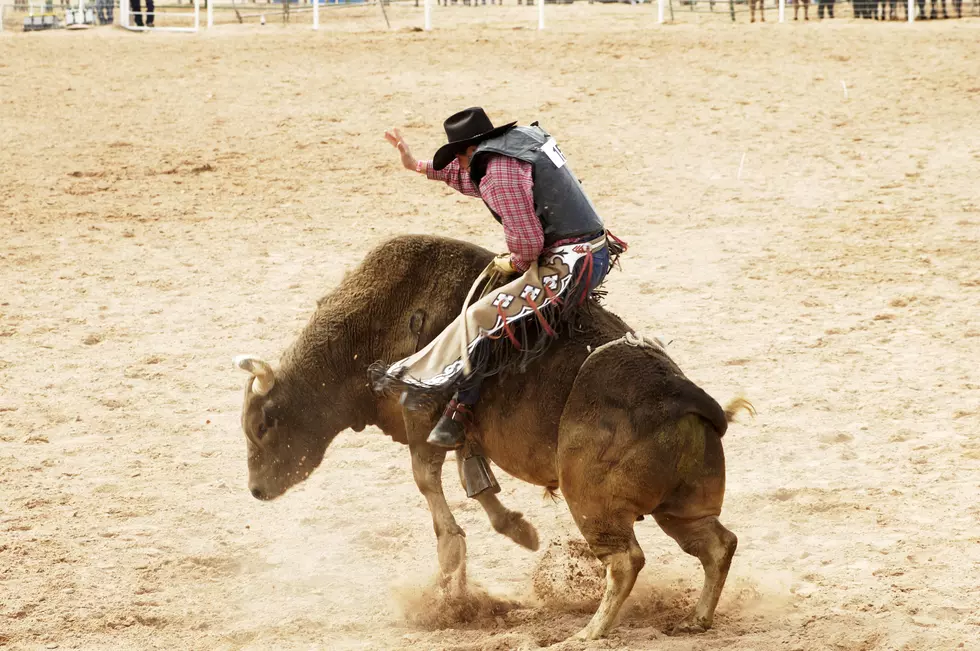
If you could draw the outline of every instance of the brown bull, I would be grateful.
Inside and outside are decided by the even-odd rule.
[[[549,489],[560,489],[582,534],[607,570],[606,590],[596,613],[577,637],[591,640],[607,634],[645,561],[632,529],[639,516],[650,515],[688,553],[698,557],[706,573],[702,596],[694,610],[674,631],[695,632],[709,628],[738,540],[718,522],[725,488],[725,465],[721,439],[736,407],[752,408],[738,400],[727,411],[688,379],[657,344],[634,336],[625,322],[594,304],[572,334],[559,340],[524,373],[488,379],[476,409],[474,434],[488,458],[512,476]],[[249,487],[254,497],[270,501],[307,477],[319,465],[330,442],[340,431],[374,425],[410,450],[415,480],[432,513],[442,576],[448,585],[465,586],[465,541],[444,497],[441,478],[446,450],[429,446],[425,441],[440,412],[436,409],[403,410],[397,396],[376,395],[367,377],[370,362],[402,359],[427,344],[457,315],[471,282],[493,257],[487,250],[453,240],[414,236],[394,239],[378,247],[323,300],[302,333],[283,355],[278,369],[251,356],[239,358],[238,364],[253,374],[246,389],[241,423],[248,440]],[[537,533],[521,514],[506,509],[489,490],[477,496],[495,529],[529,549],[538,548]]]

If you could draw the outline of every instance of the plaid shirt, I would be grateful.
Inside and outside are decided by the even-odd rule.
[[[468,173],[461,171],[458,160],[454,160],[443,170],[437,171],[433,169],[431,161],[424,163],[427,178],[441,181],[465,195],[482,198],[489,208],[500,216],[504,230],[506,246],[511,253],[511,260],[517,271],[524,272],[541,254],[544,247],[544,236],[543,227],[535,212],[533,192],[532,165],[514,158],[500,155],[491,155],[488,159],[486,172],[478,187],[474,186]],[[556,242],[551,247],[578,240],[577,237]]]

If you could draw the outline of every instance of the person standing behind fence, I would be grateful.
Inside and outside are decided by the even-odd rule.
[[[825,11],[830,19],[834,19],[834,8],[835,0],[819,0],[818,11],[818,18],[823,20]]]
[[[134,18],[135,25],[139,28],[144,26],[143,14],[141,12],[140,0],[129,0],[130,4],[130,8]],[[155,8],[154,4],[154,0],[146,0],[146,14],[145,27],[154,27],[154,12]]]
[[[99,24],[103,25],[112,24],[114,19],[113,13],[114,5],[113,0],[97,0],[97,15]]]

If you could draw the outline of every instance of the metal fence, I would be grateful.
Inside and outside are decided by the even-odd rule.
[[[521,5],[528,8],[522,19],[530,27],[545,28],[547,17],[545,5],[570,4],[576,0],[546,0],[531,9],[537,0],[384,0],[379,9],[379,0],[303,0],[164,0],[154,7],[154,29],[188,31],[224,24],[298,23],[317,29],[320,25],[320,16],[347,9],[371,10],[388,21],[387,8],[395,7],[403,14],[415,10],[417,23],[424,29],[435,27],[495,21],[499,15],[496,7],[507,4],[509,12]],[[810,0],[757,0],[702,0],[577,0],[578,4],[619,2],[644,5],[637,8],[643,20],[670,23],[699,23],[708,21],[745,22],[781,22],[826,19],[908,20],[910,8],[912,20],[980,16],[980,0]],[[79,0],[0,0],[0,31],[26,31],[25,22],[34,22],[39,30],[66,26],[65,11],[79,6]],[[111,23],[137,29],[128,0],[106,0],[80,0],[95,12],[94,25]],[[445,14],[445,7],[472,7],[475,14]]]

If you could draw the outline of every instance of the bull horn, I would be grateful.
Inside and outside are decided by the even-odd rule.
[[[248,372],[252,373],[255,377],[251,388],[254,393],[260,396],[265,396],[270,392],[275,383],[275,376],[272,367],[266,362],[256,357],[245,355],[240,355],[235,358],[235,364],[240,368]]]

